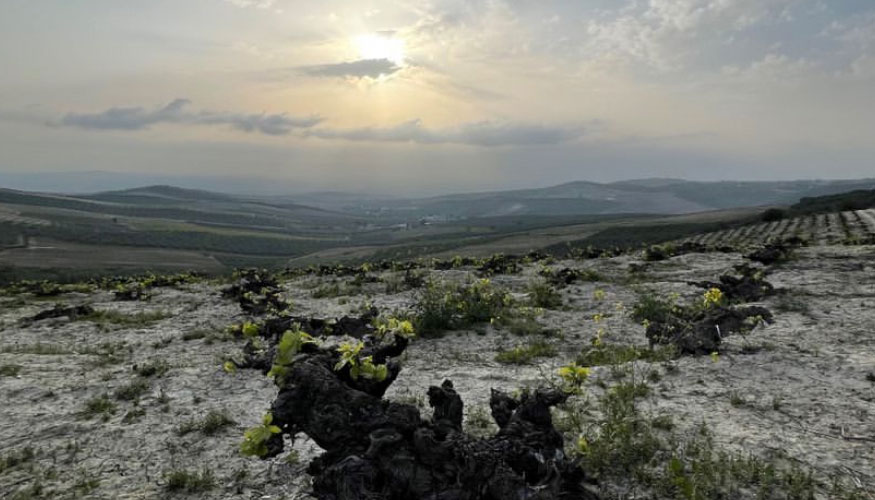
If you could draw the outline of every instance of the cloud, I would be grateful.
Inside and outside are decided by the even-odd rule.
[[[564,143],[582,136],[584,132],[582,127],[563,128],[538,125],[503,123],[487,121],[469,123],[454,127],[438,129],[429,129],[423,126],[421,120],[412,120],[393,127],[368,127],[352,129],[311,129],[303,132],[304,137],[316,137],[326,139],[340,139],[352,141],[385,142],[400,142],[424,144],[460,144],[487,147],[518,145],[543,145]]]
[[[269,135],[288,135],[296,129],[305,129],[316,125],[322,122],[321,118],[315,116],[305,117],[294,117],[283,114],[252,114],[218,113],[205,112],[196,116],[194,123],[201,124],[227,124],[236,129],[247,132],[258,132]]]
[[[836,39],[846,44],[859,49],[869,49],[875,46],[875,11],[864,14],[854,16],[842,23],[835,21],[827,30],[827,34],[834,34]]]
[[[871,79],[875,79],[875,56],[867,55],[862,55],[856,59],[851,63],[848,75],[856,78]]]
[[[305,66],[297,69],[308,75],[319,77],[360,78],[368,77],[374,79],[384,75],[390,75],[402,69],[402,67],[388,59],[365,59],[357,61],[323,65]]]
[[[176,99],[162,108],[152,111],[148,111],[141,107],[114,107],[102,112],[93,114],[81,113],[68,113],[61,120],[60,125],[100,130],[139,130],[147,128],[151,125],[160,122],[177,123],[181,120],[183,108],[190,102],[186,99]]]
[[[585,52],[600,57],[640,64],[662,71],[683,69],[697,56],[712,60],[713,56],[701,56],[705,53],[719,51],[715,46],[727,40],[733,40],[737,34],[750,30],[793,20],[792,8],[800,0],[651,0],[647,2],[634,3],[606,19],[596,19],[588,21],[586,28]]]
[[[845,66],[836,71],[836,75],[842,78],[870,78],[875,76],[875,11],[855,15],[841,22],[835,21],[823,31],[822,35],[831,38],[841,45],[839,54],[845,58]]]
[[[288,135],[294,130],[312,127],[320,123],[322,119],[316,116],[304,117],[296,117],[285,114],[246,114],[226,112],[205,111],[193,112],[187,110],[190,100],[179,98],[164,106],[153,110],[148,110],[142,107],[114,107],[98,113],[68,113],[60,120],[59,125],[94,130],[122,130],[133,131],[146,129],[153,125],[164,123],[198,125],[226,125],[245,132],[257,132],[269,135]]]
[[[816,64],[803,58],[793,59],[784,54],[768,53],[761,59],[753,62],[747,67],[727,66],[723,68],[722,72],[724,76],[732,78],[737,81],[758,82],[774,82],[791,83],[809,77],[812,71],[818,68]]]
[[[209,111],[189,111],[190,100],[186,99],[177,99],[164,106],[151,110],[141,107],[114,107],[98,113],[69,113],[53,125],[80,128],[90,130],[112,130],[135,131],[147,129],[152,126],[166,123],[198,126],[225,125],[241,131],[276,136],[290,135],[305,138],[309,137],[360,142],[435,144],[458,144],[487,147],[561,144],[583,136],[584,127],[567,127],[492,121],[471,122],[451,127],[432,129],[425,127],[419,119],[409,121],[390,127],[367,127],[344,129],[325,127],[315,128],[324,120],[318,116],[296,117],[283,114],[249,114]]]

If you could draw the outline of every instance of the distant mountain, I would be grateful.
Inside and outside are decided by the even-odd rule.
[[[198,207],[213,211],[217,210],[255,212],[294,211],[297,217],[308,216],[316,218],[329,216],[333,218],[351,218],[352,214],[339,212],[328,209],[291,202],[287,197],[266,197],[235,195],[195,189],[188,189],[165,185],[155,185],[124,190],[101,192],[88,195],[75,195],[74,198],[141,206],[188,207]]]
[[[235,198],[230,195],[202,190],[187,189],[166,185],[155,185],[145,187],[114,191],[107,191],[89,195],[80,195],[79,198],[85,198],[94,200],[124,203],[146,203],[163,204],[182,203],[196,201],[231,201]]]
[[[875,187],[875,179],[864,179],[860,180],[813,180],[757,182],[736,182],[732,181],[712,182],[693,182],[687,181],[673,182],[651,187],[637,186],[629,188],[651,193],[670,193],[678,198],[715,209],[734,208],[748,206],[779,204],[792,204],[804,197],[819,196]]]
[[[325,224],[340,226],[356,224],[359,219],[354,214],[334,212],[323,209],[289,203],[275,206],[258,198],[246,197],[160,185],[117,191],[111,191],[85,195],[69,195],[20,191],[0,188],[0,203],[75,211],[79,213],[112,216],[152,218],[247,228],[270,228],[274,230],[298,230],[304,227],[318,227]]]
[[[392,198],[371,194],[326,191],[300,194],[276,195],[241,195],[209,190],[209,184],[186,183],[185,187],[162,184],[119,190],[100,190],[87,194],[50,196],[82,202],[119,204],[141,207],[170,207],[189,210],[223,211],[265,214],[281,217],[291,210],[297,220],[322,217],[371,218],[400,222],[421,219],[436,220],[528,216],[570,216],[620,214],[680,214],[745,207],[773,205],[790,205],[806,197],[815,197],[875,188],[875,179],[847,180],[814,180],[751,182],[722,181],[718,182],[703,182],[664,178],[649,178],[606,183],[579,181],[543,188],[453,194],[418,198]]]
[[[395,202],[395,210],[410,213],[418,213],[424,216],[432,215],[452,217],[487,217],[517,215],[578,215],[624,213],[682,213],[708,210],[708,206],[680,199],[670,193],[632,191],[608,185],[581,181],[546,188],[451,195]]]
[[[636,179],[621,181],[610,183],[611,186],[626,187],[634,187],[655,188],[664,187],[676,184],[681,184],[687,182],[686,180],[673,178],[646,178],[642,179]]]
[[[376,195],[364,193],[356,193],[336,191],[321,191],[300,194],[277,196],[265,196],[259,198],[269,203],[282,206],[292,204],[298,204],[330,210],[338,210],[350,212],[358,212],[364,206],[376,203],[388,203],[395,199],[382,195]]]
[[[674,179],[642,179],[605,184],[581,181],[545,188],[460,194],[414,199],[371,201],[357,200],[357,209],[372,214],[402,216],[461,218],[518,215],[558,216],[625,213],[632,214],[678,214],[754,206],[777,205],[789,205],[804,197],[819,196],[875,187],[875,179],[831,181],[816,180],[760,182],[697,182]]]
[[[259,177],[247,176],[242,173],[238,176],[182,174],[177,175],[156,173],[116,172],[105,171],[17,172],[0,171],[0,186],[25,191],[50,192],[60,192],[68,194],[84,194],[131,189],[141,186],[168,185],[190,189],[224,193],[278,195],[289,192],[289,183]]]

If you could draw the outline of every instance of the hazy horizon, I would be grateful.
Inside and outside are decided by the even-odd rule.
[[[269,178],[217,176],[183,176],[115,173],[107,171],[75,171],[67,172],[9,173],[0,171],[0,189],[78,195],[159,186],[166,186],[239,195],[266,196],[336,194],[342,194],[380,198],[414,198],[461,194],[470,194],[546,188],[581,182],[608,185],[627,182],[655,180],[671,180],[683,182],[717,182],[738,183],[761,182],[834,182],[862,180],[875,180],[875,177],[822,178],[768,179],[757,180],[747,179],[718,179],[704,180],[662,177],[645,177],[598,181],[583,179],[570,179],[556,183],[517,185],[490,184],[465,188],[436,190],[432,189],[410,189],[403,192],[382,191],[371,189],[310,189],[277,183]]]
[[[0,174],[11,177],[56,172],[106,171],[118,176],[228,180],[239,183],[238,191],[276,188],[277,192],[346,191],[416,195],[550,186],[576,180],[599,182],[656,177],[698,180],[767,180],[860,178],[872,175],[875,150],[875,5],[866,0],[656,0],[606,1],[442,0],[297,3],[290,0],[95,0],[88,2],[9,0],[0,19]]]

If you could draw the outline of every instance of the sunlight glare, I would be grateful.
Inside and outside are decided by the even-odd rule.
[[[373,35],[366,35],[358,37],[353,41],[359,52],[359,58],[368,60],[379,59],[389,60],[398,66],[402,66],[404,62],[404,41],[400,39],[390,37],[384,35],[377,34]]]

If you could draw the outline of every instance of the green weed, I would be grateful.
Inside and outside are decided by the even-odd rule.
[[[214,474],[210,469],[205,468],[200,472],[190,472],[186,470],[173,470],[165,473],[164,477],[165,483],[165,489],[171,492],[198,493],[202,493],[213,489],[216,485],[216,480]]]
[[[557,355],[556,347],[547,342],[540,339],[523,346],[519,346],[509,350],[499,352],[494,359],[501,364],[527,364],[538,358],[552,357]]]
[[[5,364],[0,366],[0,376],[9,377],[16,377],[20,372],[23,366],[14,364]]]
[[[106,394],[92,398],[86,401],[82,414],[85,418],[99,416],[105,421],[115,414],[117,408],[115,403],[110,400]]]
[[[503,315],[513,304],[513,300],[509,293],[491,284],[490,280],[484,279],[469,285],[462,285],[446,283],[430,282],[420,292],[414,307],[415,313],[414,325],[418,334],[424,337],[433,336],[447,330],[462,329],[481,323],[485,323]]]
[[[224,429],[230,426],[236,425],[236,422],[228,416],[226,412],[217,410],[211,410],[203,419],[197,420],[190,420],[177,427],[175,431],[177,435],[185,435],[196,431],[208,436],[216,435]]]
[[[146,380],[138,379],[116,389],[113,395],[115,399],[125,401],[137,401],[144,394],[149,391],[150,385]]]
[[[156,360],[143,364],[134,366],[134,370],[140,377],[160,377],[166,374],[170,369],[170,364],[162,359],[160,360]]]
[[[8,470],[33,461],[36,456],[36,451],[31,447],[26,447],[19,450],[14,450],[7,454],[0,456],[0,473],[3,473]]]
[[[561,307],[563,303],[562,296],[555,288],[545,281],[532,281],[528,286],[527,290],[531,304],[535,307],[550,309],[555,309]]]
[[[635,361],[644,361],[654,363],[666,362],[677,358],[677,350],[672,346],[659,346],[652,348],[616,344],[600,343],[599,345],[585,348],[577,358],[577,363],[582,366],[619,365]]]

